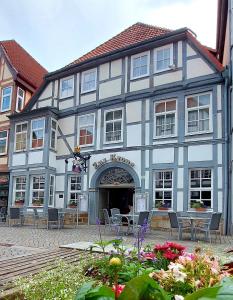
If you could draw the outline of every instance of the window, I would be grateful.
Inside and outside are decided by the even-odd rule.
[[[211,106],[211,95],[210,93],[206,93],[204,94],[194,95],[186,97],[186,131],[188,134],[199,133],[207,132],[211,130],[210,126]]]
[[[165,101],[157,103],[155,103],[155,136],[157,137],[161,137],[174,136],[176,133],[176,100],[168,100],[170,101]]]
[[[26,150],[27,144],[27,123],[19,123],[21,124],[16,124],[15,137],[15,151],[21,151]]]
[[[79,144],[80,146],[89,145],[93,145],[94,141],[94,129],[95,115],[93,114],[91,114],[89,115],[80,116],[79,119]]]
[[[11,103],[12,91],[12,87],[6,87],[2,89],[2,94],[1,111],[3,112],[7,111],[11,109]]]
[[[91,69],[93,70],[89,70],[82,73],[82,79],[81,92],[83,93],[92,91],[96,89],[96,85],[97,69]]]
[[[165,171],[156,171],[155,174],[155,180],[154,184],[155,188],[154,194],[155,200],[155,208],[163,208],[167,209],[172,208],[173,194],[173,175],[172,171],[167,170]]]
[[[131,79],[134,79],[142,77],[149,75],[149,52],[145,52],[147,53],[140,53],[142,54],[132,56],[131,61]]]
[[[155,72],[160,72],[162,71],[169,70],[171,65],[173,65],[173,46],[171,45],[166,45],[166,46],[155,49],[154,56],[154,64]]]
[[[78,204],[79,197],[81,193],[81,176],[72,176],[70,177],[69,186],[69,200],[68,205],[71,206],[77,206]]]
[[[14,178],[14,200],[15,204],[24,204],[25,200],[26,190],[26,176],[19,176]]]
[[[105,142],[108,143],[121,142],[122,140],[122,136],[123,116],[123,111],[121,110],[115,110],[113,111],[109,111],[105,112]]]
[[[54,175],[50,175],[50,179],[49,190],[49,201],[48,205],[50,206],[54,206],[54,201],[55,185],[55,177]]]
[[[50,147],[54,150],[56,149],[57,135],[57,122],[55,120],[51,119],[51,136],[50,143]]]
[[[45,193],[45,176],[43,175],[39,175],[37,176],[33,176],[32,179],[32,205],[37,206],[42,206],[44,205]]]
[[[195,208],[196,204],[200,204],[200,207],[204,207],[210,209],[212,208],[212,170],[210,169],[192,169],[194,170],[190,170],[190,182],[189,186],[190,190],[189,195],[189,202],[190,208]]]
[[[44,131],[45,123],[44,119],[38,119],[36,120],[32,120],[31,125],[31,148],[35,149],[38,148],[42,148],[44,144]]]
[[[24,106],[24,100],[25,94],[24,90],[18,87],[17,94],[16,106],[16,110],[17,112],[21,112]]]
[[[72,77],[61,79],[60,84],[60,98],[64,98],[73,96],[74,90],[74,80],[73,75]]]
[[[0,155],[3,155],[7,153],[7,148],[8,132],[6,131],[0,131]]]

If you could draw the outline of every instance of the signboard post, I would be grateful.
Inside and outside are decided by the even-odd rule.
[[[81,214],[81,212],[86,213],[84,212],[88,213],[89,205],[89,198],[87,193],[84,193],[79,196],[79,205],[77,215],[77,226],[78,224],[79,211]],[[88,215],[88,226],[89,224],[89,213]]]

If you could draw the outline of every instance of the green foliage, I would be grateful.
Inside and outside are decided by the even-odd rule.
[[[85,283],[78,291],[75,297],[75,300],[114,300],[114,293],[110,288],[103,286],[93,288],[94,283],[95,284],[92,280],[92,282]]]
[[[155,270],[151,267],[147,268],[149,267],[144,266],[141,262],[135,261],[134,261],[123,265],[121,270],[118,274],[119,278],[119,283],[123,283],[127,282],[136,277],[141,275],[145,275],[150,273],[154,271]]]
[[[83,273],[83,266],[81,263],[77,266],[76,266],[62,262],[58,262],[54,269],[47,271],[43,271],[34,276],[32,276],[25,278],[21,278],[16,281],[16,285],[20,290],[23,295],[25,300],[55,300],[62,300],[64,299],[69,300],[73,300],[77,290],[86,280],[86,278]]]

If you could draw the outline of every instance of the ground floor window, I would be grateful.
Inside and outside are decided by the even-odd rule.
[[[77,207],[80,194],[81,194],[81,176],[71,176],[69,179],[69,193],[68,206],[73,207]]]
[[[204,208],[211,209],[212,207],[212,170],[210,169],[191,169],[190,171],[189,190],[190,188],[189,195],[189,207],[194,209],[197,208]]]
[[[26,187],[26,176],[19,176],[14,178],[14,201],[16,205],[23,205],[25,203]]]
[[[49,190],[49,201],[48,205],[50,206],[54,206],[54,201],[55,185],[55,177],[54,175],[50,175],[50,179]]]
[[[37,206],[42,206],[44,205],[45,193],[45,176],[43,175],[35,175],[37,176],[32,176],[32,196],[31,201],[32,199],[32,205]]]
[[[173,194],[173,172],[170,170],[159,170],[161,171],[156,171],[154,174],[154,198],[155,202],[154,204],[156,209],[167,209],[172,208]]]

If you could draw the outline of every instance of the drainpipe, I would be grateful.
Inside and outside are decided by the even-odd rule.
[[[230,116],[231,110],[228,92],[229,86],[229,79],[230,75],[229,68],[226,67],[226,68],[222,73],[224,80],[225,78],[224,93],[224,116],[223,114],[224,120],[224,140],[225,144],[224,157],[224,208],[224,235],[226,235],[230,233],[231,213],[231,198],[230,191],[231,193],[230,184],[230,178],[231,178],[230,174],[231,170],[230,163],[231,163],[230,158],[230,142],[229,144],[230,136]]]

